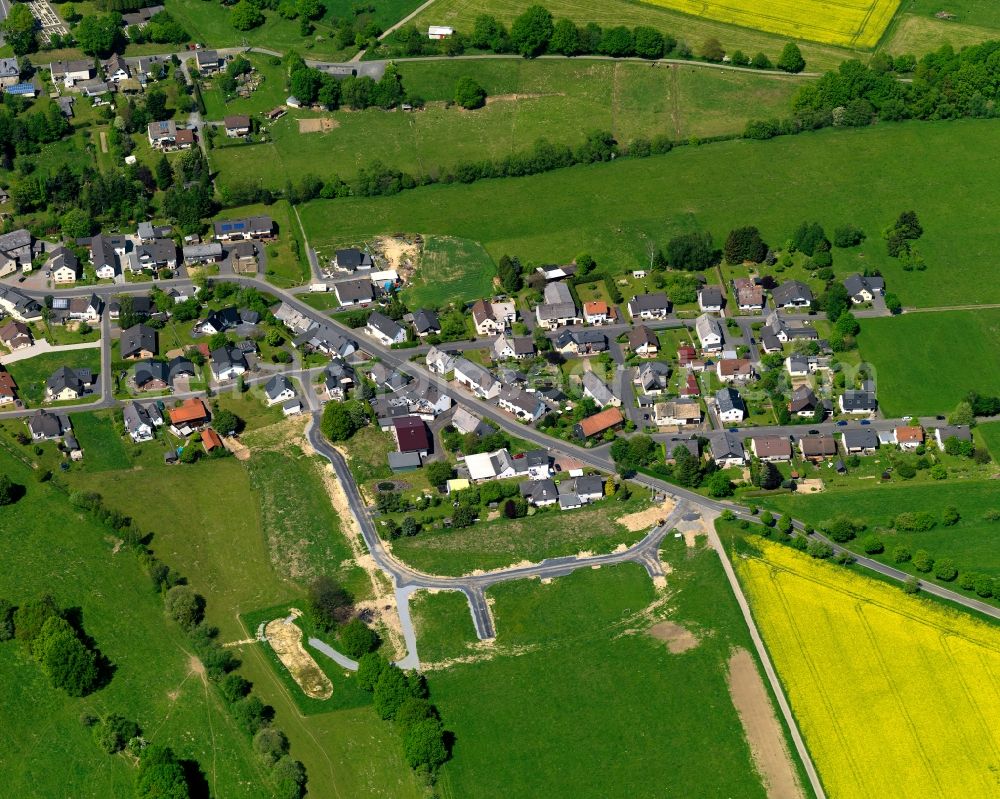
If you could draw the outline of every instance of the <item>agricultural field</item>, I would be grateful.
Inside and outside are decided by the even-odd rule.
[[[468,528],[458,529],[425,530],[413,537],[404,537],[392,542],[392,551],[401,560],[420,571],[444,575],[462,575],[477,569],[497,569],[523,561],[538,562],[547,558],[587,551],[598,553],[609,552],[622,543],[630,545],[638,541],[648,532],[648,528],[632,531],[617,522],[621,516],[642,510],[648,504],[644,499],[634,498],[623,504],[610,499],[576,510],[563,512],[553,508],[516,520],[498,518],[491,521],[481,521]]]
[[[581,571],[545,584],[528,580],[500,585],[489,591],[497,626],[497,639],[471,661],[431,672],[433,698],[456,737],[454,757],[441,771],[440,794],[447,799],[488,799],[512,796],[588,797],[619,796],[765,796],[727,689],[726,668],[734,647],[750,647],[748,632],[726,584],[717,555],[709,549],[687,553],[682,543],[671,541],[664,555],[675,569],[668,579],[669,609],[642,569],[633,564]],[[419,646],[438,655],[427,641],[431,633],[425,625]],[[449,629],[440,641],[454,638]]]
[[[36,407],[44,402],[46,382],[50,376],[63,365],[73,368],[90,368],[95,375],[95,381],[99,381],[100,362],[100,348],[96,348],[45,353],[8,364],[6,368],[12,375],[18,387],[19,396],[28,406]],[[95,386],[95,393],[83,397],[74,403],[85,403],[99,398],[99,386]]]
[[[425,239],[417,271],[403,293],[404,301],[413,309],[425,306],[437,308],[452,302],[460,303],[467,300],[491,295],[496,267],[489,255],[478,242],[433,236]]]
[[[944,43],[950,43],[957,50],[964,46],[996,38],[1000,35],[1000,7],[990,0],[958,0],[944,4],[936,0],[904,0],[895,19],[890,25],[880,48],[892,53],[920,53],[932,50]],[[940,12],[945,12],[953,17],[939,20],[935,15]]]
[[[899,6],[900,0],[792,0],[768,3],[765,9],[753,0],[741,0],[697,2],[693,0],[643,0],[655,5],[685,13],[747,28],[757,29],[784,36],[851,48],[872,48],[877,45]]]
[[[858,342],[862,358],[873,365],[881,411],[888,417],[947,414],[973,390],[986,395],[1000,394],[1000,373],[982,365],[1000,360],[1000,309],[907,314],[893,317],[863,320]]]
[[[913,551],[923,548],[936,557],[951,557],[960,571],[982,572],[1000,578],[1000,523],[986,519],[986,512],[1000,508],[994,480],[981,479],[974,481],[948,481],[919,485],[900,483],[878,485],[871,483],[865,488],[831,490],[811,495],[781,495],[767,498],[765,504],[814,526],[844,513],[867,524],[870,530],[875,530],[885,545],[885,553],[872,556],[888,564],[912,571],[912,564],[895,564],[892,559],[892,549],[901,543]],[[891,518],[904,510],[913,512],[928,511],[938,516],[947,506],[955,506],[961,515],[960,522],[950,527],[939,524],[929,531],[907,532],[888,529]]]
[[[534,61],[503,59],[449,62],[403,62],[399,66],[407,92],[427,100],[426,108],[408,113],[371,108],[363,111],[341,110],[324,115],[334,125],[329,131],[300,133],[299,121],[315,115],[296,111],[268,125],[273,142],[217,148],[210,155],[224,182],[245,182],[250,172],[264,184],[277,189],[308,174],[351,180],[361,168],[376,160],[409,173],[437,175],[459,163],[500,157],[530,149],[539,138],[576,147],[590,129],[610,130],[622,144],[663,134],[677,140],[741,132],[749,119],[784,115],[802,79],[713,70],[690,66],[652,67],[648,64],[572,59]],[[490,94],[486,107],[472,111],[444,104],[453,100],[456,80],[464,75],[474,77]]]
[[[415,189],[392,197],[315,201],[302,207],[301,214],[311,242],[318,248],[343,239],[359,240],[388,231],[446,235],[479,241],[493,258],[515,253],[528,263],[562,262],[588,250],[602,268],[619,271],[647,261],[647,239],[664,244],[671,236],[699,227],[709,230],[720,247],[730,229],[741,224],[756,224],[769,242],[784,243],[803,220],[819,220],[828,232],[845,223],[858,224],[869,236],[860,247],[833,252],[835,274],[840,278],[867,266],[878,267],[905,305],[922,307],[1000,302],[1000,282],[982,280],[983,268],[1000,246],[1000,231],[989,221],[1000,212],[1000,202],[992,188],[1000,172],[1000,164],[977,157],[1000,133],[1000,121],[967,121],[886,124],[863,130],[831,130],[762,142],[738,141],[677,148],[665,156],[570,168],[531,177]],[[926,230],[917,247],[928,264],[926,271],[905,272],[896,260],[888,257],[880,233],[902,211],[913,207]],[[743,192],[723,190],[738,174],[740,184],[752,188],[757,201],[749,209]],[[921,190],[931,181],[938,188],[934,193]]]
[[[543,4],[557,18],[569,18],[581,26],[593,21],[604,27],[648,25],[687,43],[694,51],[709,38],[717,38],[728,52],[739,49],[751,54],[762,51],[775,61],[788,37],[749,28],[740,28],[706,16],[694,16],[672,10],[663,3],[635,2],[628,0],[545,0]],[[449,25],[464,33],[472,32],[476,15],[490,13],[507,24],[533,4],[533,0],[489,0],[485,2],[470,2],[466,0],[437,0],[418,15],[412,22],[421,30],[430,25]],[[809,69],[831,69],[853,54],[841,47],[807,42],[800,45]]]
[[[923,599],[907,596],[896,588],[757,538],[752,544],[760,551],[737,559],[736,567],[828,795],[848,797],[933,794],[941,796],[986,795],[996,791],[995,767],[1000,737],[993,720],[1000,712],[995,676],[1000,666],[1000,637],[996,628]],[[872,719],[896,719],[896,723],[880,725],[875,733]],[[944,725],[939,708],[949,708]]]
[[[162,603],[130,551],[117,550],[105,530],[69,506],[66,495],[51,484],[38,483],[30,470],[0,447],[0,472],[27,488],[24,498],[3,510],[4,568],[0,574],[0,595],[16,604],[50,591],[61,606],[79,608],[86,632],[116,668],[108,685],[84,699],[72,698],[52,688],[37,665],[11,641],[0,646],[0,702],[4,709],[5,745],[0,755],[5,794],[22,797],[91,796],[126,799],[134,796],[134,769],[125,757],[104,755],[80,720],[82,713],[116,712],[139,722],[146,736],[154,743],[171,746],[180,758],[195,760],[203,782],[213,795],[266,798],[275,795],[245,736],[237,727],[216,692],[193,671],[186,638],[164,618]]]
[[[995,461],[1000,462],[1000,422],[991,422],[984,424],[980,424],[976,429],[976,434],[982,441]]]

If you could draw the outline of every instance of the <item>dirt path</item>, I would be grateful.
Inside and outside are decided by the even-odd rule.
[[[754,762],[761,776],[769,799],[802,799],[804,793],[784,740],[783,732],[774,713],[769,697],[752,657],[747,650],[740,648],[733,653],[729,661],[728,683],[731,697],[742,723]]]
[[[100,139],[101,153],[108,153],[108,146],[107,135],[106,131],[101,130],[100,133]]]

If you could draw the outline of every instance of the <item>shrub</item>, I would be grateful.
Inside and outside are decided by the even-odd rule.
[[[262,728],[254,737],[253,744],[255,752],[268,766],[272,766],[288,753],[289,743],[284,733],[279,730],[271,728]]]
[[[820,540],[810,540],[806,551],[811,557],[819,559],[826,559],[831,558],[834,552],[832,546],[825,542]]]
[[[907,463],[901,463],[896,468],[896,474],[897,474],[904,479],[911,479],[916,476],[917,471],[914,465]]]
[[[168,590],[164,597],[164,607],[167,615],[186,631],[191,631],[201,623],[204,614],[205,600],[188,585],[176,585]]]
[[[898,564],[909,562],[912,556],[909,548],[903,545],[897,545],[892,552],[893,561]]]
[[[912,595],[918,593],[920,589],[919,581],[916,577],[910,576],[903,582],[902,587],[904,593]]]
[[[389,667],[388,661],[381,655],[375,652],[370,652],[360,657],[358,670],[356,674],[359,686],[364,690],[372,693],[383,671]]]
[[[822,527],[831,539],[839,543],[843,543],[849,541],[855,537],[856,531],[853,521],[844,515],[840,515],[824,523]]]
[[[240,700],[249,694],[251,689],[251,683],[240,675],[235,673],[230,673],[219,683],[219,689],[227,703],[232,704]]]
[[[948,558],[943,558],[936,562],[934,572],[936,578],[942,581],[949,582],[955,580],[958,575],[958,571],[952,560]]]
[[[809,545],[809,539],[802,535],[795,535],[789,540],[790,545],[797,550],[802,551],[806,551]]]
[[[108,714],[100,719],[92,728],[92,733],[96,742],[100,748],[108,754],[114,754],[124,749],[128,741],[140,734],[139,725],[117,714]]]
[[[946,526],[953,526],[959,522],[961,518],[959,510],[954,506],[946,506],[942,512],[942,524]]]
[[[773,515],[768,511],[764,510],[760,515],[759,519],[761,524],[767,527],[771,527],[774,526],[775,522]]]
[[[920,511],[918,512],[905,512],[897,515],[893,522],[893,526],[898,530],[916,532],[923,532],[931,530],[936,526],[937,522],[933,514],[927,511]]]
[[[863,549],[866,554],[878,554],[884,552],[884,544],[877,536],[871,535],[864,538],[861,543]]]
[[[914,553],[912,561],[914,568],[919,571],[925,573],[930,572],[933,568],[935,563],[934,559],[927,551],[920,549]]]
[[[454,98],[456,103],[467,110],[471,110],[479,108],[485,104],[486,96],[486,91],[472,78],[468,76],[463,76],[456,82]]]
[[[11,639],[15,636],[14,616],[15,608],[7,599],[0,599],[0,642],[6,641]]]
[[[357,659],[364,655],[373,651],[377,648],[380,642],[379,636],[360,619],[354,618],[341,628],[339,635],[339,641],[343,652],[353,659]]]
[[[978,596],[984,598],[988,598],[995,595],[995,584],[993,579],[987,575],[980,574],[976,578],[974,584],[975,591]]]
[[[259,730],[267,725],[272,712],[257,696],[251,694],[234,703],[231,709],[238,726],[249,736],[253,737]]]

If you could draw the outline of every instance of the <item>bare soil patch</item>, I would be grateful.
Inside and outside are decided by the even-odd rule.
[[[617,522],[622,525],[631,533],[653,527],[660,519],[667,517],[676,504],[670,500],[666,500],[660,505],[651,507],[644,510],[623,516],[618,518]]]
[[[300,134],[315,133],[319,132],[326,133],[340,126],[338,121],[324,117],[322,118],[298,119],[298,125]]]
[[[769,799],[801,799],[804,794],[768,694],[751,655],[747,650],[740,648],[733,653],[729,661],[728,684],[732,700],[740,718],[757,770],[761,775]]]
[[[396,236],[392,237],[379,237],[374,243],[373,249],[386,260],[386,268],[395,270],[404,282],[408,282],[412,277],[418,265],[423,242],[422,236],[417,236],[412,239]]]
[[[823,491],[825,486],[823,480],[819,479],[804,479],[797,482],[796,493],[815,493]]]
[[[318,699],[329,699],[332,695],[333,687],[331,682],[312,657],[303,647],[301,641],[303,633],[298,626],[283,618],[271,621],[266,625],[265,634],[268,642],[280,660],[306,695]]]
[[[485,101],[486,105],[502,102],[516,102],[522,100],[538,99],[543,97],[558,96],[565,96],[565,92],[553,92],[549,93],[513,93],[494,95],[488,96]]]
[[[662,621],[649,628],[649,634],[656,639],[666,643],[668,650],[673,654],[681,654],[698,646],[699,640],[693,633],[681,625],[671,621]]]
[[[242,461],[248,460],[251,455],[251,450],[241,442],[234,437],[230,436],[222,439],[224,447],[233,454],[236,459]]]

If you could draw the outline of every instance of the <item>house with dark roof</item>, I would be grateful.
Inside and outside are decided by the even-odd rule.
[[[508,388],[502,388],[498,397],[498,407],[512,414],[520,421],[530,423],[536,421],[544,415],[547,409],[546,405],[536,393]]]
[[[946,441],[951,438],[954,438],[961,442],[972,442],[973,440],[970,428],[966,425],[944,425],[935,429],[934,433],[935,441],[940,449],[944,450]]]
[[[227,137],[232,138],[239,138],[247,136],[251,131],[251,121],[249,115],[228,115],[224,117],[223,123]]]
[[[334,284],[334,291],[340,305],[365,305],[373,301],[375,295],[371,281],[365,278],[341,281]]]
[[[664,292],[650,294],[636,295],[628,302],[628,310],[633,320],[641,319],[648,320],[665,319],[670,312],[671,304],[668,297]]]
[[[837,445],[835,439],[829,435],[810,435],[799,438],[799,445],[802,456],[811,461],[819,461],[833,456],[837,454]]]
[[[874,392],[865,390],[846,389],[838,400],[841,412],[846,414],[859,415],[873,415],[877,409],[877,400]]]
[[[224,346],[211,351],[210,357],[211,371],[215,380],[220,381],[230,380],[243,374],[248,370],[248,364],[242,351],[235,347]]]
[[[198,331],[207,335],[213,335],[231,330],[239,326],[242,320],[238,309],[234,306],[228,306],[217,310],[211,311],[202,322],[199,323],[197,327]]]
[[[559,500],[559,492],[553,480],[548,478],[541,480],[529,480],[522,482],[519,486],[519,492],[523,498],[536,507],[543,507],[556,504]]]
[[[860,304],[872,302],[875,296],[883,296],[885,289],[885,280],[880,276],[865,276],[858,274],[853,274],[844,279],[843,284],[853,303]]]
[[[218,242],[226,242],[244,240],[270,238],[273,232],[274,224],[271,216],[262,215],[239,219],[229,219],[216,221],[213,225],[214,237]]]
[[[637,325],[630,329],[627,335],[627,348],[641,358],[653,358],[658,354],[659,346],[659,342],[657,337],[651,329],[644,325]]]
[[[772,299],[777,308],[809,308],[813,300],[812,290],[804,283],[795,279],[781,284],[771,291]]]
[[[593,370],[589,370],[583,373],[582,384],[582,390],[583,396],[591,398],[599,407],[603,408],[607,406],[620,406],[622,401],[608,385]]]
[[[90,241],[90,259],[95,269],[96,275],[99,279],[112,279],[119,273],[119,258],[125,255],[128,241],[121,237],[110,236],[103,234],[97,234]]]
[[[354,272],[360,270],[371,270],[374,265],[371,255],[357,248],[346,248],[336,250],[334,258],[334,267],[341,270],[349,272]]]
[[[841,444],[846,455],[867,455],[874,454],[879,445],[878,434],[870,427],[848,427],[843,430]]]
[[[710,456],[721,469],[745,465],[746,460],[746,454],[741,437],[737,434],[727,430],[713,431],[707,435]]]
[[[45,395],[48,401],[62,401],[76,399],[89,392],[93,388],[94,376],[90,369],[82,368],[74,368],[63,366],[56,370],[47,380]]]
[[[502,361],[512,359],[521,360],[532,357],[535,353],[535,347],[533,339],[528,336],[514,336],[508,333],[503,333],[494,340],[492,348],[494,359]]]
[[[164,419],[159,407],[155,402],[142,403],[133,401],[126,404],[123,410],[124,425],[126,431],[135,443],[140,443],[154,439],[156,428],[164,425]]]
[[[221,69],[223,61],[216,50],[198,49],[195,56],[197,70],[201,73],[206,74],[216,72]]]
[[[396,322],[378,311],[373,311],[369,316],[365,329],[366,333],[387,346],[401,343],[406,341],[406,330]]]
[[[726,387],[718,391],[715,395],[716,406],[719,418],[724,423],[741,422],[747,416],[747,410],[744,402],[738,391],[732,388]]]
[[[50,272],[53,282],[58,283],[69,283],[76,282],[80,276],[79,262],[75,254],[64,246],[60,246],[51,252],[44,268]]]
[[[30,417],[28,421],[28,426],[33,440],[55,440],[61,438],[73,429],[67,415],[48,412],[43,410]]]
[[[633,380],[634,384],[640,387],[645,395],[657,395],[667,390],[671,369],[670,365],[661,361],[647,361],[636,368],[636,374]]]
[[[753,436],[751,440],[751,449],[755,457],[762,461],[774,462],[791,460],[792,454],[791,441],[785,436]]]
[[[127,360],[141,359],[147,359],[155,357],[158,351],[157,342],[158,335],[156,330],[140,323],[122,331],[120,338],[120,357]]]
[[[0,329],[0,342],[12,351],[33,345],[33,339],[30,328],[22,322],[14,321],[10,321]]]
[[[562,354],[584,356],[599,354],[608,350],[609,344],[607,336],[598,330],[565,330],[555,337],[553,344],[554,348]]]
[[[412,314],[412,324],[415,332],[418,337],[423,338],[433,334],[437,334],[441,332],[440,320],[436,311],[428,309],[420,309]]]
[[[266,404],[270,407],[276,404],[282,404],[296,397],[296,391],[291,381],[284,375],[275,375],[266,382],[264,389],[266,400]]]
[[[711,313],[721,313],[724,303],[724,296],[721,286],[710,285],[702,288],[698,293],[698,302],[699,308],[702,312]]]
[[[162,390],[170,386],[170,371],[167,362],[153,360],[136,361],[134,376],[135,386],[142,391]]]
[[[177,251],[175,242],[168,238],[157,238],[139,244],[135,251],[135,260],[141,270],[158,270],[163,268],[172,269],[177,268]]]
[[[406,453],[417,453],[422,456],[426,456],[432,447],[428,428],[423,420],[415,416],[403,416],[392,419],[392,432],[399,452]]]
[[[805,418],[810,418],[814,417],[818,409],[822,407],[822,403],[812,390],[808,385],[802,385],[793,390],[790,401],[788,405],[789,412],[793,415]]]

